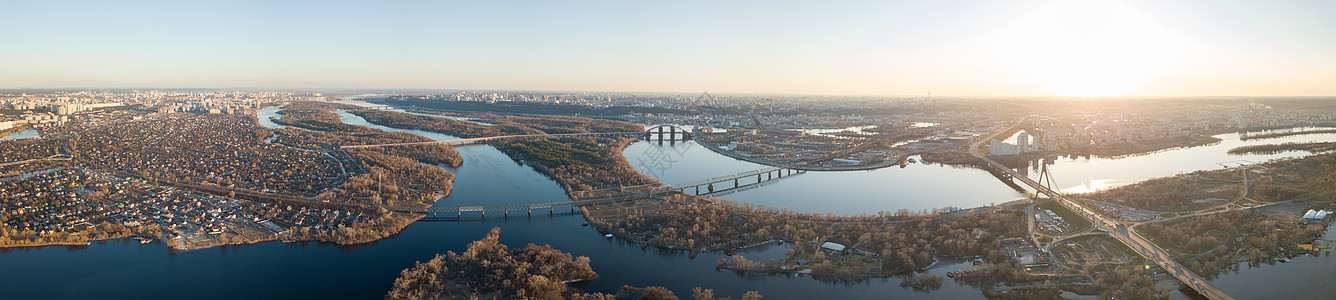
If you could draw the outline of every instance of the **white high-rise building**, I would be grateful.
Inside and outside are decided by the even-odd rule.
[[[1031,151],[1030,147],[1030,143],[1029,134],[1025,132],[1022,132],[1017,135],[1016,143],[1019,148],[1019,153],[1026,153]]]

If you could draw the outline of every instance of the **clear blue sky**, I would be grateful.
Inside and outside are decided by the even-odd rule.
[[[314,1],[0,1],[0,87],[232,87],[504,89],[922,95],[930,90],[939,95],[1336,95],[1336,1],[837,1]]]

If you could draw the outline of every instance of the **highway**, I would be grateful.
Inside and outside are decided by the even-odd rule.
[[[1110,235],[1127,245],[1137,253],[1160,266],[1184,284],[1192,288],[1202,295],[1214,300],[1229,300],[1236,299],[1213,285],[1205,279],[1173,260],[1167,252],[1152,243],[1134,232],[1121,222],[1105,216],[1073,201],[1063,195],[1044,186],[1006,166],[999,163],[982,154],[978,149],[983,143],[995,139],[998,134],[1009,131],[1017,127],[1024,122],[1023,118],[1007,129],[996,131],[987,137],[974,142],[970,148],[970,154],[985,161],[994,168],[1008,174],[1014,179],[1019,180],[1034,189],[1038,193],[1042,193],[1078,214],[1091,221],[1093,228],[1101,227],[1108,230]]]

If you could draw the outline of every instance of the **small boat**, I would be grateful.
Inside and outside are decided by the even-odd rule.
[[[907,159],[908,163],[916,163],[916,160],[913,158],[909,158]]]
[[[590,223],[586,222],[581,225],[583,226],[589,226],[589,224]]]
[[[612,234],[606,234],[603,236],[607,239],[610,239],[614,237],[614,235]]]

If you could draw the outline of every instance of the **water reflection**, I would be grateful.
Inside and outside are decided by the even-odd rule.
[[[892,212],[902,209],[917,211],[946,207],[977,207],[1025,198],[1023,194],[1004,184],[988,172],[976,169],[941,165],[912,164],[905,168],[887,168],[865,171],[833,172],[810,172],[797,176],[787,177],[749,190],[740,190],[722,197],[728,199],[792,209],[804,212],[847,214],[876,213],[880,211]],[[765,168],[766,166],[734,159],[715,152],[693,141],[673,144],[641,141],[633,144],[622,153],[638,171],[670,184],[684,183]]]
[[[41,136],[40,132],[36,130],[32,129],[26,129],[20,132],[8,135],[9,136],[0,137],[0,141],[5,140],[12,140],[32,138],[37,138]]]
[[[1314,134],[1242,141],[1238,133],[1227,133],[1213,136],[1222,140],[1218,143],[1202,146],[1170,149],[1141,155],[1108,158],[1083,156],[1054,156],[1041,161],[1032,160],[1017,171],[1029,177],[1038,180],[1041,167],[1047,167],[1059,187],[1069,187],[1068,192],[1087,192],[1105,189],[1155,178],[1203,170],[1221,169],[1220,162],[1245,160],[1255,162],[1262,162],[1270,160],[1312,155],[1303,151],[1295,151],[1278,153],[1237,155],[1227,154],[1228,150],[1242,146],[1289,143],[1331,142],[1336,141],[1336,134]]]

